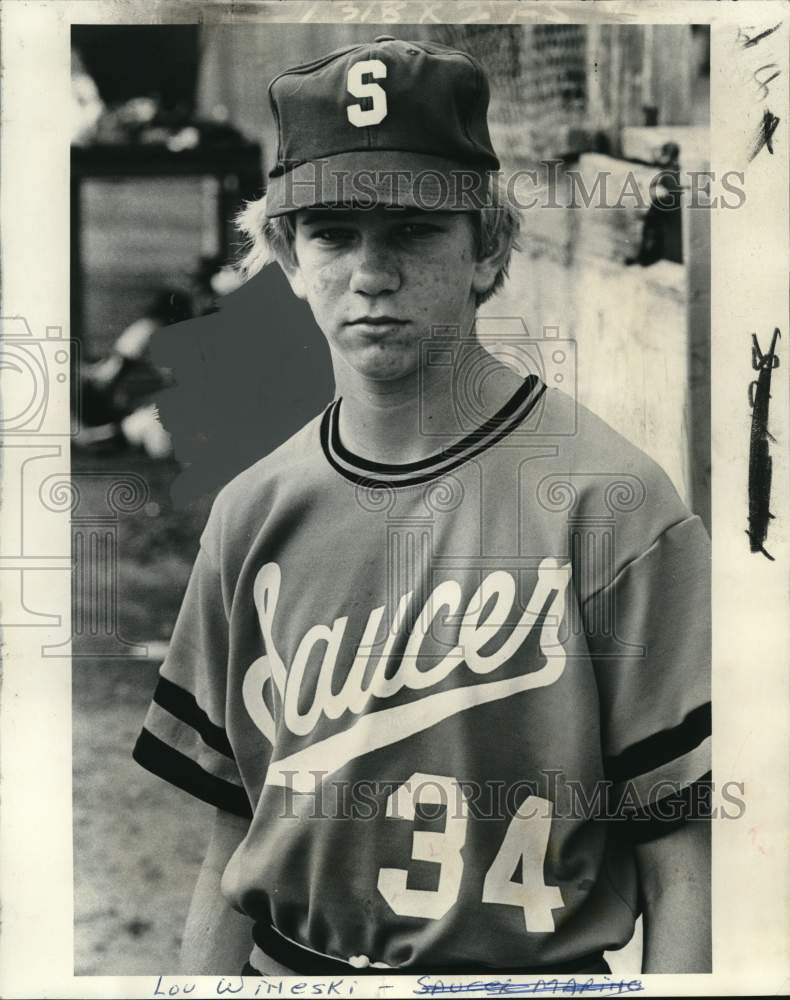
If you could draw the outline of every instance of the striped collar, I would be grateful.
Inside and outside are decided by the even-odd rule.
[[[447,448],[419,461],[400,464],[382,464],[355,455],[342,445],[338,431],[340,398],[333,401],[323,415],[320,431],[321,446],[327,459],[333,468],[345,478],[357,485],[369,488],[417,486],[449,473],[494,445],[518,426],[530,413],[547,388],[536,375],[530,375],[502,408],[478,428]]]

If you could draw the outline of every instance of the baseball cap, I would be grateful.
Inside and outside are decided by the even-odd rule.
[[[268,173],[266,213],[270,217],[321,205],[383,205],[466,211],[484,205],[491,172],[500,168],[486,122],[490,87],[481,65],[467,53],[436,43],[401,40],[381,35],[371,42],[345,47],[316,60],[284,71],[270,83],[269,94],[277,130],[276,160]]]

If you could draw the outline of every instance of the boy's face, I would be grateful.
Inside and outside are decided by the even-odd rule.
[[[295,214],[295,247],[297,266],[287,274],[294,292],[309,303],[315,318],[326,337],[336,361],[338,357],[363,377],[390,381],[413,373],[420,363],[420,342],[431,335],[432,326],[457,325],[465,336],[474,321],[476,293],[487,290],[496,275],[491,260],[477,260],[471,217],[465,213],[379,207],[371,210],[337,209],[302,209]]]

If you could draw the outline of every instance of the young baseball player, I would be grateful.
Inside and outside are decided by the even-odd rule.
[[[644,971],[699,972],[709,969],[709,829],[693,799],[709,775],[708,536],[656,464],[554,384],[555,356],[530,374],[495,359],[476,339],[475,310],[504,280],[519,218],[499,197],[491,176],[499,167],[487,129],[488,83],[479,65],[466,54],[434,44],[381,37],[286,71],[269,86],[279,143],[265,198],[246,212],[252,270],[272,251],[296,294],[307,301],[329,344],[337,390],[335,401],[297,434],[224,488],[214,505],[135,757],[142,765],[216,807],[213,830],[186,926],[181,962],[188,973],[319,974],[508,972],[589,973],[609,971],[602,953],[628,943],[638,914],[644,914]]]

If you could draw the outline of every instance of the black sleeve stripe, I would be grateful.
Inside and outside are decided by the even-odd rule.
[[[708,772],[698,780],[676,793],[666,796],[628,818],[628,833],[632,843],[643,843],[661,838],[691,820],[710,820],[712,816],[712,799],[713,793],[712,772]]]
[[[160,740],[143,727],[133,750],[133,759],[150,772],[202,800],[221,809],[248,819],[252,819],[252,810],[244,789],[210,774],[189,758]]]
[[[606,759],[606,774],[609,779],[615,782],[627,781],[654,770],[688,753],[700,744],[711,732],[711,706],[708,702],[690,712],[678,726],[662,731],[628,747],[619,754]]]
[[[207,745],[224,756],[236,759],[224,729],[211,722],[206,713],[200,707],[192,694],[160,675],[153,699],[156,704],[187,725],[196,730]]]

